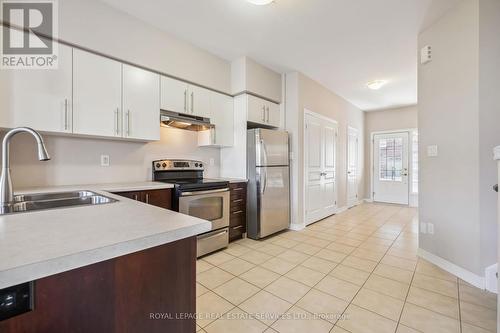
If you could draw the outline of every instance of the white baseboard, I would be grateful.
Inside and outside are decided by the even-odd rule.
[[[298,231],[303,230],[305,227],[305,225],[301,224],[300,225],[296,224],[290,224],[289,229],[289,230]]]
[[[481,289],[485,290],[485,278],[475,274],[442,258],[424,250],[419,248],[417,252],[418,256],[430,262],[444,270],[456,276],[474,286]]]
[[[337,208],[336,212],[335,213],[335,214],[339,214],[347,210],[348,208],[348,206],[345,206]]]
[[[373,201],[373,199],[371,198],[366,198],[363,200],[367,203],[372,203]]]
[[[497,276],[498,268],[498,264],[495,264],[490,266],[485,269],[485,289],[489,291],[494,293],[498,293],[498,280]]]

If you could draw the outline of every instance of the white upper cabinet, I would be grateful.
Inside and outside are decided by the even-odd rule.
[[[280,127],[280,109],[279,104],[274,103],[251,95],[247,95],[247,103],[248,121],[254,123],[268,126],[273,127]]]
[[[234,105],[233,98],[223,94],[212,92],[210,98],[210,113],[208,116],[211,122],[216,128],[206,131],[199,132],[198,141],[199,146],[208,146],[229,147],[234,144]]]
[[[160,115],[160,75],[135,67],[124,64],[123,67],[123,115],[122,119],[123,137],[128,138],[146,140],[160,140],[160,127],[159,123]]]
[[[58,69],[44,70],[24,70],[20,69],[10,70],[0,70],[0,127],[11,128],[15,127],[28,126],[40,131],[72,133],[72,49],[64,45],[59,45],[58,64]]]
[[[197,86],[191,85],[181,81],[164,76],[161,76],[161,109],[164,110],[204,117],[209,117],[210,113],[210,99],[212,91]]]
[[[275,127],[279,127],[281,126],[280,117],[280,105],[272,102],[267,102],[266,106],[267,116],[266,121],[268,125]]]
[[[190,113],[188,107],[188,84],[184,82],[170,78],[165,76],[161,76],[161,109],[180,113]]]
[[[189,102],[188,100],[189,108],[189,113],[193,115],[203,117],[210,118],[211,112],[211,108],[210,101],[211,95],[215,93],[207,89],[191,85],[189,87]]]
[[[76,49],[73,50],[73,133],[80,134],[112,137],[110,136],[122,137],[122,112],[121,108],[122,102],[122,83],[121,72],[122,63],[90,53]]]

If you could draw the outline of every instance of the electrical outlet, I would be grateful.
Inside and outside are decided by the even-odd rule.
[[[438,146],[436,145],[431,145],[427,146],[427,156],[430,157],[437,157],[438,155]]]
[[[427,223],[427,232],[432,235],[434,234],[434,224],[432,223]]]
[[[421,223],[420,224],[420,233],[425,234],[427,233],[427,224],[423,222]]]
[[[210,166],[214,166],[215,164],[215,159],[214,158],[210,158],[209,162]]]
[[[101,155],[101,166],[104,167],[109,167],[110,165],[110,159],[109,155]]]

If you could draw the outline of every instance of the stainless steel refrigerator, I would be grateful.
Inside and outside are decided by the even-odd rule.
[[[289,174],[289,137],[286,131],[263,129],[252,129],[247,131],[247,175],[248,179],[247,200],[247,237],[254,239],[259,239],[288,228],[290,221],[290,183]]]

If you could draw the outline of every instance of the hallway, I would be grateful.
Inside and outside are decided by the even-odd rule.
[[[299,232],[288,231],[261,241],[243,239],[229,245],[228,249],[200,259],[197,263],[197,328],[199,332],[331,332],[335,333],[396,332],[400,333],[423,332],[496,332],[496,295],[484,292],[474,287],[416,256],[418,245],[418,218],[416,209],[382,204],[364,204],[314,224]]]

